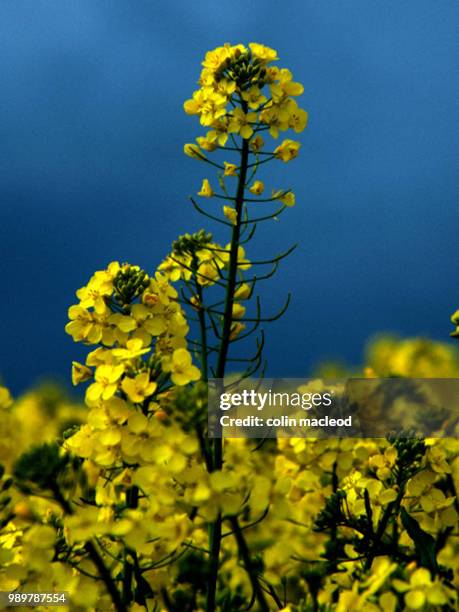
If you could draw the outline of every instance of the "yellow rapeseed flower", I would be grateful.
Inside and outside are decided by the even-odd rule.
[[[235,164],[224,161],[224,176],[229,176],[234,177],[238,176],[237,174],[238,166]]]
[[[71,371],[72,384],[75,386],[82,382],[84,382],[92,378],[93,374],[92,370],[88,367],[76,361],[72,361],[72,373]]]
[[[235,209],[233,207],[225,205],[224,207],[223,205],[223,212],[225,217],[234,225],[236,225],[237,219],[237,213]]]
[[[426,603],[430,604],[435,607],[448,604],[450,594],[445,586],[438,580],[432,580],[429,570],[421,567],[415,570],[411,575],[408,583],[398,579],[393,579],[393,585],[396,590],[400,592],[405,593],[404,598],[406,606],[410,610],[419,610],[424,609]]]
[[[97,344],[100,342],[108,346],[112,345],[115,340],[113,331],[108,324],[108,317],[109,313],[102,315],[87,310],[79,305],[69,307],[68,314],[70,321],[65,327],[65,331],[72,336],[75,342],[79,342],[83,341],[92,344]]]
[[[210,198],[214,195],[214,192],[211,187],[210,183],[208,179],[204,179],[202,184],[201,189],[198,193],[199,196]]]
[[[250,43],[249,47],[254,57],[264,62],[269,62],[274,61],[278,59],[277,52],[273,49],[261,44],[257,43]]]
[[[147,353],[152,349],[148,348],[144,348],[142,340],[138,338],[133,338],[128,340],[125,348],[116,348],[112,350],[113,356],[120,360],[133,359]]]
[[[121,365],[102,365],[96,368],[95,375],[95,382],[89,386],[86,392],[86,397],[89,402],[95,402],[100,399],[107,400],[111,398],[116,393],[118,386],[118,382],[124,371],[124,366],[120,364]]]
[[[237,300],[244,300],[249,298],[252,292],[252,291],[251,287],[246,283],[242,283],[235,292],[234,295],[234,299]]]
[[[196,140],[200,148],[201,148],[209,152],[210,152],[214,151],[217,147],[218,146],[214,142],[209,139],[205,137],[197,137]]]
[[[258,153],[262,149],[264,145],[264,141],[262,137],[260,135],[256,135],[250,142],[250,146],[251,148],[254,153]]]
[[[289,139],[285,139],[274,151],[274,155],[279,159],[285,162],[287,162],[297,157],[300,146],[300,143]]]
[[[252,124],[256,122],[257,118],[257,113],[246,113],[240,108],[235,108],[232,112],[230,122],[228,128],[228,133],[238,133],[242,138],[246,139],[250,139],[254,132]]]
[[[265,94],[264,96],[258,86],[254,86],[247,90],[242,92],[242,97],[248,104],[251,109],[255,110],[267,101]]]
[[[235,303],[234,305],[233,303],[232,314],[232,318],[235,319],[241,319],[244,315],[246,311],[246,308],[240,304],[239,303]]]
[[[123,378],[121,385],[122,390],[125,392],[129,400],[134,403],[139,403],[143,402],[145,398],[153,394],[157,387],[157,383],[153,381],[150,381],[149,375],[146,371],[136,375],[135,378],[127,377]]]
[[[192,364],[192,359],[190,353],[184,348],[177,348],[173,353],[171,358],[165,361],[163,365],[163,370],[171,373],[171,379],[173,383],[179,386],[184,386],[190,382],[200,380],[200,372],[198,368]]]
[[[195,159],[204,160],[206,159],[206,157],[201,151],[198,145],[191,143],[186,143],[184,146],[184,153],[188,156]]]
[[[292,191],[289,191],[279,198],[279,199],[285,206],[290,207],[294,206],[296,202],[295,195]]]
[[[261,195],[264,191],[264,184],[261,180],[256,180],[250,188],[249,191],[255,195]]]
[[[243,323],[240,322],[236,322],[231,325],[230,338],[230,340],[233,340],[237,338],[246,327],[247,326]]]

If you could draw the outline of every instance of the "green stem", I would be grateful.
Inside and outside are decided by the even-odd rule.
[[[209,580],[207,593],[206,612],[213,612],[216,608],[216,595],[219,564],[219,559],[221,543],[222,529],[222,521],[221,514],[219,514],[214,522],[210,524],[209,529]]]
[[[207,382],[208,378],[207,346],[207,336],[205,315],[205,311],[203,303],[203,294],[202,287],[196,280],[196,289],[198,300],[198,316],[200,328],[201,343],[201,377],[203,382]]]
[[[404,496],[405,491],[404,486],[401,485],[396,499],[387,505],[380,521],[373,539],[372,546],[368,554],[364,567],[365,570],[369,570],[375,557],[378,555],[380,545],[387,526],[392,515],[397,515],[400,510],[400,506]]]
[[[252,561],[247,543],[245,539],[236,516],[230,518],[231,527],[237,543],[240,557],[243,562],[249,577],[255,598],[258,603],[261,612],[269,612],[269,607],[258,579],[258,573]]]
[[[238,251],[240,240],[241,225],[244,200],[244,192],[248,167],[249,145],[248,140],[243,140],[242,144],[240,169],[235,203],[236,215],[236,222],[232,230],[232,234],[229,258],[229,263],[224,312],[221,335],[221,339],[216,368],[216,378],[224,378],[229,348],[232,322],[232,313],[237,279],[238,265]],[[222,519],[220,513],[209,529],[209,547],[210,551],[209,566],[209,575],[206,612],[214,612],[216,604],[216,597],[222,530]],[[222,438],[213,440],[211,464],[213,471],[222,469],[223,460]],[[248,110],[243,107],[244,113]]]
[[[98,551],[92,541],[88,541],[84,547],[95,566],[101,578],[104,583],[111,598],[116,611],[119,612],[127,612],[128,608],[124,604],[121,599],[120,595],[112,579],[111,575]]]
[[[244,202],[244,187],[247,173],[248,149],[248,141],[244,139],[243,143],[241,157],[241,168],[239,178],[235,204],[236,214],[236,224],[233,226],[229,260],[229,266],[222,333],[222,338],[220,346],[216,372],[217,378],[223,378],[225,373],[226,361],[230,342],[230,338],[232,319],[232,313],[237,276],[238,262],[238,252],[240,237],[242,214],[242,210]]]
[[[207,383],[208,379],[208,348],[206,322],[206,310],[203,303],[203,289],[196,278],[195,285],[196,292],[198,299],[198,317],[200,329],[200,342],[201,364],[201,378],[203,382]],[[212,462],[209,450],[209,446],[204,437],[202,426],[199,415],[198,416],[196,426],[196,431],[200,445],[201,451],[206,464],[207,470],[212,471]],[[192,266],[195,270],[195,276],[198,269],[197,261],[194,261]]]

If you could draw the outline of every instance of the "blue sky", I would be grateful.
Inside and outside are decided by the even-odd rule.
[[[274,178],[295,189],[298,205],[260,233],[252,255],[266,254],[273,244],[281,250],[296,241],[301,244],[273,282],[266,284],[262,294],[267,310],[278,307],[289,289],[294,299],[286,317],[269,328],[266,355],[271,375],[302,376],[319,360],[334,357],[358,363],[367,338],[380,330],[448,339],[450,314],[459,304],[457,253],[459,116],[459,6],[457,2],[387,1],[225,1],[165,2],[89,0],[51,2],[4,0],[0,5],[2,95],[0,99],[0,248],[2,275],[0,373],[16,393],[49,374],[69,379],[69,363],[82,352],[64,332],[67,307],[74,302],[74,291],[111,260],[128,260],[153,271],[177,234],[197,229],[203,224],[186,199],[198,189],[207,168],[183,156],[182,146],[201,133],[197,121],[183,114],[182,103],[194,90],[204,51],[226,42],[262,42],[277,49],[281,60],[306,87],[301,103],[310,113],[310,123],[302,138],[302,154],[298,160],[275,170]]]

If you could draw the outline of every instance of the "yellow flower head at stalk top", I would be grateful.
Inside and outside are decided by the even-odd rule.
[[[225,147],[229,134],[237,135],[251,142],[252,151],[259,151],[263,142],[257,132],[268,129],[272,137],[277,138],[279,133],[291,129],[298,133],[305,129],[308,117],[307,112],[298,106],[295,98],[304,92],[303,84],[294,81],[291,71],[273,64],[279,59],[275,49],[253,42],[246,46],[242,44],[232,45],[228,43],[206,53],[199,81],[200,88],[193,93],[192,98],[184,102],[184,109],[187,114],[199,116],[200,124],[210,128],[205,137],[198,137],[196,148],[190,144],[185,145],[185,154],[202,160],[206,156],[198,150],[213,151],[217,146]]]

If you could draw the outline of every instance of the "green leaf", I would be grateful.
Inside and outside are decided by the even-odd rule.
[[[438,571],[438,568],[435,551],[435,542],[434,538],[423,530],[415,519],[406,512],[406,511],[402,506],[401,511],[401,517],[402,523],[408,534],[414,542],[416,554],[418,558],[418,564],[430,570],[434,577]]]

